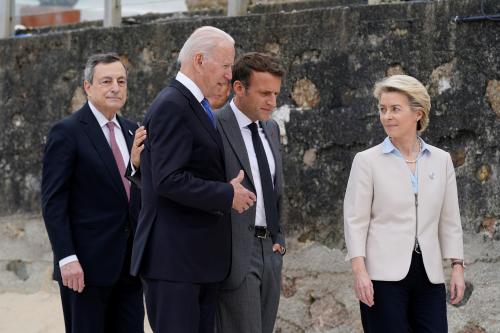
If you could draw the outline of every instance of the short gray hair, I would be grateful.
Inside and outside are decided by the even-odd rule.
[[[185,62],[193,58],[195,54],[200,52],[206,54],[210,54],[211,50],[219,44],[220,42],[225,41],[229,42],[234,46],[234,39],[228,34],[222,30],[211,26],[204,26],[195,30],[186,41],[183,46],[179,53],[178,60],[181,65]]]
[[[95,70],[95,67],[99,64],[103,63],[104,64],[108,64],[116,62],[122,63],[117,53],[110,52],[110,53],[95,54],[89,57],[86,64],[84,71],[84,80],[88,81],[88,82],[92,83]],[[126,73],[128,72],[124,66]]]

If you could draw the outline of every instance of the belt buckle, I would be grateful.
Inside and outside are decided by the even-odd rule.
[[[266,227],[259,227],[259,229],[256,228],[255,231],[256,229],[256,237],[263,239],[266,239],[268,236],[268,231]],[[257,230],[263,230],[264,232],[264,234],[262,235],[257,233]]]

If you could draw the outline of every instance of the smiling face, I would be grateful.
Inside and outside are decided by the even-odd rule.
[[[268,72],[260,72],[252,71],[249,82],[248,87],[245,87],[241,81],[235,81],[233,87],[235,95],[235,104],[248,118],[254,122],[258,120],[263,121],[268,120],[276,106],[277,97],[279,93],[281,85],[281,77],[272,74]]]
[[[127,76],[126,71],[121,62],[115,62],[111,63],[101,63],[95,66],[92,82],[85,80],[84,85],[88,100],[102,113],[109,119],[121,109],[127,100]]]
[[[422,109],[413,110],[411,109],[408,98],[405,94],[398,92],[385,92],[380,95],[379,106],[379,114],[381,122],[387,135],[392,138],[397,139],[407,137],[416,136],[417,130],[417,122],[422,116]]]

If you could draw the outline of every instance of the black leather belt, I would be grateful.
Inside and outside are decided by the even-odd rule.
[[[264,226],[255,226],[255,236],[259,238],[265,239],[269,237],[270,235],[269,230]]]

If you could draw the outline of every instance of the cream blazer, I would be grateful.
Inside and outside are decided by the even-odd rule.
[[[432,283],[444,283],[442,259],[447,258],[463,259],[463,241],[454,168],[449,153],[427,144],[428,150],[418,161],[418,208],[415,204],[415,198],[410,179],[410,171],[403,159],[389,153],[384,153],[381,144],[356,154],[353,162],[344,199],[344,228],[347,251],[347,260],[360,256],[364,257],[368,274],[372,280],[391,281],[401,281],[408,273],[415,242],[415,235],[417,235],[427,276]]]

